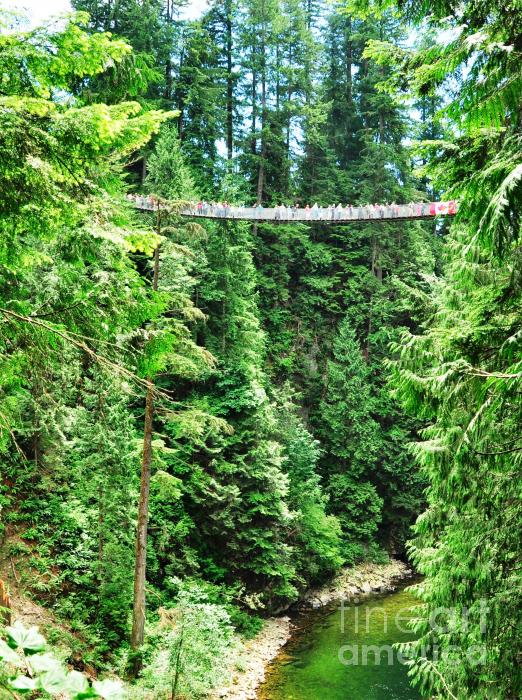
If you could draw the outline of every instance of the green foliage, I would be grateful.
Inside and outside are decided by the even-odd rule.
[[[12,509],[6,518],[24,539],[15,553],[26,588],[71,621],[104,654],[127,634],[127,616],[132,593],[128,572],[133,562],[132,524],[139,456],[132,448],[137,435],[131,407],[144,386],[137,372],[153,362],[177,371],[200,371],[188,351],[192,344],[182,324],[172,327],[186,297],[167,293],[152,296],[129,252],[144,260],[158,244],[158,235],[138,223],[123,204],[120,165],[158,129],[164,114],[143,110],[135,103],[82,105],[77,99],[63,100],[63,89],[72,92],[75,81],[98,74],[107,63],[116,63],[131,50],[127,45],[104,34],[93,37],[82,31],[73,17],[57,29],[2,35],[0,62],[15,73],[4,86],[4,103],[1,109],[2,196],[0,246],[2,329],[0,333],[0,435],[4,462],[2,476],[9,488]],[[163,334],[162,351],[171,354],[167,361],[143,333],[143,326],[168,310],[171,316]],[[183,344],[183,369],[175,358]]]
[[[153,632],[153,652],[133,697],[143,697],[143,693],[153,692],[153,698],[169,698],[177,695],[192,699],[207,697],[210,691],[229,681],[230,668],[238,650],[238,645],[229,615],[224,607],[208,600],[206,588],[190,583],[181,587],[177,597],[176,607],[172,609],[161,609],[161,621]]]
[[[273,438],[273,412],[263,385],[265,381],[261,365],[264,339],[259,326],[253,287],[254,273],[245,227],[228,232],[220,226],[209,231],[206,254],[209,270],[199,290],[200,303],[208,312],[208,322],[200,329],[205,344],[218,359],[218,367],[201,388],[194,390],[199,402],[215,415],[225,419],[233,427],[234,433],[217,439],[210,434],[198,443],[178,445],[184,464],[180,464],[178,473],[184,475],[187,508],[197,526],[191,537],[201,554],[201,569],[212,581],[229,583],[239,578],[269,606],[295,597],[295,589],[292,583],[295,573],[285,535],[290,521],[286,506],[287,480],[282,471],[281,447]]]
[[[368,380],[368,370],[354,332],[347,320],[340,325],[333,347],[333,359],[328,361],[325,394],[320,406],[323,438],[328,450],[328,461],[324,467],[328,480],[328,491],[333,510],[339,518],[346,544],[346,558],[350,563],[363,556],[365,544],[369,544],[375,534],[381,515],[382,501],[370,481],[373,476],[382,442],[378,425],[371,416],[372,408]]]
[[[428,482],[428,509],[417,521],[410,553],[425,579],[416,589],[423,603],[416,627],[420,639],[406,647],[411,656],[411,676],[424,692],[435,697],[518,698],[522,685],[516,650],[520,645],[520,601],[519,536],[522,509],[520,505],[520,289],[520,127],[518,97],[513,102],[509,89],[519,81],[520,11],[513,4],[507,14],[493,3],[464,3],[460,8],[455,41],[410,54],[396,64],[397,77],[412,76],[415,90],[433,90],[459,76],[453,100],[445,108],[454,137],[453,142],[432,141],[425,144],[429,168],[438,186],[451,189],[463,204],[447,241],[444,277],[432,287],[430,304],[436,311],[422,336],[406,332],[394,348],[397,359],[393,364],[395,390],[406,408],[426,422],[413,451]],[[444,28],[449,3],[434,3],[428,9]],[[420,17],[429,11],[424,2],[407,4]],[[442,611],[436,625],[432,624],[435,611]],[[469,67],[464,76],[458,74],[466,61]]]
[[[403,22],[390,3],[351,2],[348,8],[287,0],[212,3],[198,22],[178,19],[176,3],[74,0],[74,7],[89,12],[31,32],[7,31],[0,37],[0,186],[0,449],[3,461],[1,492],[3,551],[18,567],[19,585],[70,623],[71,631],[92,648],[84,660],[109,667],[115,649],[124,658],[132,596],[133,545],[142,443],[144,376],[155,380],[147,570],[148,617],[160,606],[160,622],[150,626],[144,657],[147,665],[136,694],[200,697],[222,682],[235,654],[233,628],[250,637],[260,628],[260,616],[285,608],[309,585],[323,582],[344,563],[405,553],[405,541],[428,488],[429,511],[419,521],[412,555],[427,578],[418,590],[428,607],[472,604],[472,630],[432,634],[424,621],[418,622],[423,641],[466,644],[476,633],[479,596],[492,598],[493,620],[487,643],[491,668],[478,679],[458,653],[459,670],[419,654],[412,670],[430,694],[488,697],[486,688],[499,685],[499,698],[516,696],[511,630],[500,625],[501,603],[516,605],[516,567],[519,357],[520,136],[514,103],[518,84],[519,42],[515,24],[491,6],[482,25],[465,2],[458,28],[449,2],[435,3],[432,14],[453,34],[442,47],[431,29],[410,51]],[[178,214],[182,203],[196,198],[329,204],[419,200],[447,191],[461,201],[459,219],[450,236],[441,224],[378,222],[342,226],[189,222]],[[122,197],[126,178],[133,189],[140,177],[144,190],[162,198],[165,210],[137,214]],[[385,374],[390,351],[396,359],[394,385],[404,408],[393,401]],[[159,247],[158,291],[151,290],[152,254]],[[446,280],[436,279],[443,240],[447,253]],[[449,77],[455,84],[455,99],[440,94],[439,87]],[[417,463],[405,446],[421,436]],[[413,113],[399,95],[409,80]],[[423,14],[425,2],[405,3],[413,15]]]
[[[148,173],[145,184],[151,192],[170,200],[188,200],[195,196],[194,191],[195,187],[181,152],[178,134],[176,127],[170,124],[166,124],[161,131],[155,148],[147,163]]]
[[[27,628],[18,621],[6,628],[7,642],[0,638],[0,686],[10,697],[17,698],[29,693],[31,697],[66,697],[72,700],[86,700],[90,698],[102,698],[106,700],[121,700],[124,696],[123,686],[120,682],[109,679],[90,683],[86,676],[75,670],[70,670],[48,650],[45,640],[36,627]]]
[[[283,447],[284,462],[283,467],[289,478],[288,504],[293,516],[291,534],[291,541],[294,545],[297,572],[303,583],[307,586],[321,582],[334,573],[344,563],[341,554],[340,528],[337,518],[326,513],[328,500],[321,487],[318,466],[320,455],[319,443],[306,428],[298,415],[298,408],[287,386],[279,397],[277,417],[280,428],[279,440]]]
[[[81,11],[85,23],[96,37],[101,32],[111,32],[124,38],[134,50],[125,60],[116,65],[109,63],[105,65],[103,73],[77,86],[78,90],[85,100],[112,103],[127,99],[131,95],[136,95],[142,100],[166,106],[171,96],[169,92],[170,83],[171,45],[176,39],[177,33],[174,24],[174,14],[179,6],[179,2],[170,2],[166,9],[162,0],[151,0],[145,4],[137,0],[126,0],[117,4],[103,0],[73,0],[72,5],[75,10]]]

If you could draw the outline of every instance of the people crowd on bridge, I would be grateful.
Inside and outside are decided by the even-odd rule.
[[[444,202],[412,202],[405,204],[390,203],[382,204],[351,205],[333,204],[325,207],[317,204],[301,206],[297,203],[292,205],[280,204],[273,207],[264,207],[261,203],[251,207],[233,205],[228,202],[201,201],[188,203],[186,208],[181,209],[181,214],[195,217],[258,220],[291,221],[342,221],[425,217],[457,213],[457,204],[455,200]],[[128,199],[141,209],[153,210],[161,206],[159,200],[153,196],[129,194]]]

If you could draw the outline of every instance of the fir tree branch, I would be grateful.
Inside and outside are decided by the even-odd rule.
[[[122,376],[143,388],[147,388],[148,384],[147,380],[140,377],[121,365],[110,360],[106,357],[93,350],[82,338],[96,342],[94,339],[67,331],[60,330],[45,322],[40,319],[33,317],[28,317],[6,309],[0,308],[0,313],[17,320],[30,325],[39,327],[59,337],[66,342],[77,348],[89,356],[98,364],[113,370],[117,375]],[[170,402],[171,400],[168,394],[154,387],[154,394],[159,398],[163,398]]]

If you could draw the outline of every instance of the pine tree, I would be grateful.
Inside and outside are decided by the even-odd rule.
[[[181,200],[190,200],[194,198],[195,188],[193,179],[182,152],[177,127],[173,124],[165,124],[161,130],[153,152],[148,161],[148,172],[145,184],[149,191],[159,196],[174,202]]]
[[[205,196],[210,199],[214,198],[217,182],[217,174],[220,170],[217,143],[224,135],[225,105],[225,87],[223,83],[223,70],[219,63],[220,48],[214,38],[212,25],[205,18],[188,25],[184,28],[181,53],[174,91],[175,104],[180,113],[177,122],[179,136],[185,158],[189,167],[198,174],[200,182],[205,184]]]
[[[328,454],[323,468],[328,477],[328,489],[332,510],[339,517],[346,543],[346,557],[349,562],[363,555],[365,545],[369,545],[380,521],[382,502],[371,482],[374,474],[382,444],[379,427],[372,417],[372,403],[369,389],[368,372],[361,348],[349,323],[345,321],[341,323],[333,345],[333,359],[328,361],[325,389],[325,395],[320,406],[321,425],[320,432]]]
[[[520,69],[510,58],[520,55],[520,11],[513,4],[507,14],[493,3],[485,3],[479,13],[474,3],[463,3],[451,42],[399,53],[377,43],[369,48],[374,58],[395,68],[389,87],[407,79],[418,94],[438,97],[438,87],[459,78],[455,99],[444,108],[450,141],[427,142],[426,158],[437,189],[448,190],[461,201],[461,208],[447,240],[444,276],[433,288],[430,301],[436,312],[422,336],[406,333],[396,346],[395,385],[406,408],[427,422],[414,451],[429,484],[427,491],[428,510],[418,519],[411,548],[414,561],[427,579],[416,589],[424,603],[417,626],[419,641],[410,645],[412,679],[426,692],[441,697],[519,697],[522,685],[515,649],[520,647],[520,574],[517,559],[521,513],[519,488],[520,460],[520,376],[519,328],[520,324],[520,236],[521,179],[519,100],[510,89],[520,83]],[[420,19],[429,12],[437,27],[445,26],[452,5],[420,3],[406,6]],[[496,46],[502,45],[507,51],[491,51],[493,36]],[[472,65],[463,77],[460,71],[464,65]],[[443,612],[434,626],[433,615]]]
[[[98,101],[117,102],[130,96],[138,95],[154,101],[160,101],[163,107],[172,108],[170,89],[172,65],[172,56],[177,36],[177,30],[174,20],[181,5],[175,0],[149,0],[145,3],[138,0],[126,0],[116,3],[106,0],[72,0],[72,7],[77,11],[89,14],[88,27],[93,32],[109,32],[126,40],[134,51],[121,66],[106,66],[104,72],[94,80],[88,81],[87,94]]]
[[[203,455],[191,457],[195,468],[191,477],[191,498],[194,504],[189,511],[198,526],[198,547],[206,553],[205,568],[209,575],[230,583],[235,577],[243,581],[272,607],[295,597],[295,570],[286,538],[290,522],[285,500],[288,488],[287,479],[282,469],[283,457],[281,445],[275,439],[273,410],[266,392],[266,380],[262,367],[264,352],[264,336],[260,328],[254,291],[255,277],[248,234],[244,224],[230,230],[220,225],[212,231],[206,248],[210,273],[200,286],[200,299],[210,318],[202,331],[206,346],[219,358],[220,370],[205,389],[205,403],[216,415],[226,419],[234,430],[233,434],[214,445],[205,445]]]
[[[119,642],[125,632],[129,590],[121,581],[131,558],[126,537],[116,540],[108,529],[117,525],[128,530],[134,515],[131,501],[123,505],[112,500],[109,488],[124,498],[129,496],[128,484],[133,484],[133,462],[128,454],[117,455],[132,435],[129,393],[143,390],[136,354],[143,350],[143,343],[129,338],[138,333],[142,324],[160,314],[128,254],[130,250],[147,257],[158,240],[150,229],[139,228],[123,202],[120,169],[130,153],[144,145],[167,115],[154,111],[144,111],[135,103],[80,105],[73,100],[61,105],[62,92],[71,93],[78,80],[98,77],[109,63],[117,64],[130,54],[130,46],[105,34],[87,35],[74,17],[57,30],[37,29],[27,33],[12,33],[1,40],[0,61],[19,77],[2,86],[12,106],[2,109],[2,184],[4,193],[0,223],[2,282],[0,290],[4,320],[0,341],[2,364],[2,450],[9,456],[11,442],[15,449],[7,468],[14,480],[13,501],[24,502],[22,526],[40,546],[41,566],[29,566],[30,585],[66,616],[72,612],[81,623],[91,622],[106,637],[103,650]],[[112,563],[119,567],[112,575],[120,584],[117,596],[106,576]],[[112,398],[111,407],[103,407],[104,396]],[[45,562],[49,563],[49,581],[45,584]],[[78,449],[72,456],[67,437]],[[24,258],[23,273],[15,261]]]
[[[282,444],[284,457],[283,468],[289,479],[289,487],[287,502],[292,514],[291,536],[296,566],[296,572],[303,587],[319,583],[336,572],[343,562],[340,524],[335,516],[327,514],[328,499],[322,487],[319,471],[319,462],[321,451],[319,443],[305,426],[298,414],[298,406],[290,389],[286,385],[278,398],[277,409],[278,433],[278,441]]]

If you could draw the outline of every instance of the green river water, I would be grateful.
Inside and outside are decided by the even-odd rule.
[[[258,700],[414,700],[422,697],[409,683],[406,667],[397,660],[397,651],[389,649],[393,643],[412,639],[412,633],[407,630],[406,619],[412,615],[411,606],[419,602],[407,591],[399,592],[362,600],[358,605],[347,601],[343,614],[339,606],[325,610],[315,611],[296,618],[295,622],[299,629],[269,669],[266,682],[261,686],[258,696]],[[340,662],[340,653],[346,662],[353,660],[350,664]],[[377,663],[377,649],[381,663]]]

